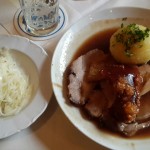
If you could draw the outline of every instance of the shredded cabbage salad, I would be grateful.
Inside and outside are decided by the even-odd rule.
[[[7,116],[16,114],[26,106],[29,101],[31,97],[32,87],[29,81],[29,78],[19,66],[16,62],[12,57],[8,49],[3,48],[1,49],[0,50],[0,116]]]

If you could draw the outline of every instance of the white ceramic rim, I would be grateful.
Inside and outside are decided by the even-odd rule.
[[[150,14],[150,10],[148,9],[133,7],[113,7],[115,8],[111,8],[104,10],[99,10],[95,12],[93,12],[87,16],[82,18],[69,29],[68,30],[61,39],[58,44],[55,50],[52,61],[51,73],[53,90],[57,100],[61,108],[65,114],[75,127],[81,131],[81,132],[94,141],[104,146],[113,149],[118,150],[122,149],[123,150],[129,149],[127,150],[134,150],[132,149],[140,150],[143,148],[148,150],[150,139],[144,139],[140,140],[136,139],[131,139],[119,138],[107,135],[101,134],[98,136],[93,136],[89,133],[85,127],[78,124],[77,123],[76,119],[79,119],[81,123],[82,121],[86,123],[87,125],[91,126],[91,124],[87,121],[83,120],[83,118],[75,118],[71,116],[72,115],[68,113],[68,109],[70,109],[65,103],[65,99],[63,98],[61,86],[62,86],[62,78],[63,72],[66,67],[68,63],[66,63],[64,59],[64,65],[61,64],[59,74],[58,72],[55,68],[57,62],[57,67],[60,58],[62,54],[65,50],[60,51],[60,47],[61,48],[64,46],[65,49],[65,44],[70,42],[72,37],[72,32],[77,32],[83,28],[89,23],[99,20],[108,19],[122,18],[127,17],[131,17],[135,18],[135,17],[148,19]],[[75,108],[71,108],[74,114],[76,112]],[[67,56],[67,53],[63,54]],[[100,136],[103,135],[102,137]]]
[[[1,129],[0,135],[0,139],[5,138],[18,132],[28,127],[37,120],[38,117],[43,113],[47,106],[50,100],[52,94],[52,90],[50,72],[50,59],[45,50],[41,47],[35,44],[35,43],[28,39],[20,36],[12,35],[0,35],[0,47],[3,47],[17,50],[23,53],[29,57],[33,62],[37,68],[37,69],[39,76],[39,85],[36,93],[31,102],[21,111],[17,114],[18,115],[2,118],[0,118],[0,131]]]

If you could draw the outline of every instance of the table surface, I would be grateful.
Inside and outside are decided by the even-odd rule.
[[[96,143],[85,136],[79,130],[74,127],[64,114],[58,105],[54,95],[52,95],[50,102],[45,112],[41,116],[38,120],[29,127],[18,133],[7,138],[0,140],[0,149],[3,150],[59,150],[63,149],[63,150],[67,149],[78,150],[109,150]],[[81,0],[83,1],[77,0],[60,0],[60,4],[62,5],[65,10],[68,17],[68,20],[66,25],[62,32],[55,37],[54,38],[42,41],[33,41],[37,44],[41,46],[46,50],[50,57],[52,57],[53,52],[58,41],[67,29],[74,23],[83,16],[86,15],[92,11],[96,10],[97,8],[102,9],[119,6],[132,6],[146,8],[150,8],[150,0]],[[15,29],[13,23],[13,19],[16,12],[19,8],[19,4],[18,0],[0,0],[0,34],[19,34]]]

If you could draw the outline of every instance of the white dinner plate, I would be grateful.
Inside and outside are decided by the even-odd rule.
[[[50,75],[50,60],[47,54],[44,50],[44,49],[39,46],[38,46],[31,41],[26,38],[18,36],[6,35],[0,35],[0,48],[4,47],[10,49],[10,51],[13,57],[16,61],[19,64],[29,77],[34,89],[32,93],[32,98],[29,102],[25,108],[15,115],[6,117],[0,117],[0,139],[5,138],[18,132],[28,127],[43,113],[47,106],[50,100],[51,94],[52,96],[52,91]]]
[[[118,136],[114,136],[111,134],[102,131],[98,128],[97,128],[95,124],[86,119],[84,119],[80,112],[79,108],[69,105],[66,101],[63,91],[63,86],[64,80],[63,75],[65,71],[66,68],[72,59],[76,51],[85,40],[94,34],[101,30],[105,29],[105,28],[113,26],[114,24],[107,23],[107,21],[103,24],[103,20],[122,18],[126,17],[133,18],[136,22],[136,18],[139,18],[138,23],[141,23],[150,27],[150,21],[148,21],[150,14],[150,10],[146,9],[139,8],[125,7],[118,7],[116,8],[112,8],[104,10],[100,10],[96,12],[93,12],[87,16],[82,18],[69,29],[64,35],[59,42],[55,50],[52,61],[51,73],[53,89],[57,100],[61,108],[65,114],[69,119],[75,126],[77,128],[88,137],[94,141],[106,147],[117,150],[148,150],[150,146],[150,137],[148,138],[138,139],[122,138]]]

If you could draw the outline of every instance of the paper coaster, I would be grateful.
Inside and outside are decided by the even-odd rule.
[[[16,13],[14,17],[14,25],[17,31],[22,35],[30,39],[35,40],[44,40],[52,38],[59,34],[63,29],[65,27],[67,20],[67,16],[65,10],[61,7],[59,7],[59,22],[56,28],[51,32],[45,35],[33,35],[29,32],[31,31],[26,30],[26,27],[23,21],[23,15],[21,9],[19,9]]]

